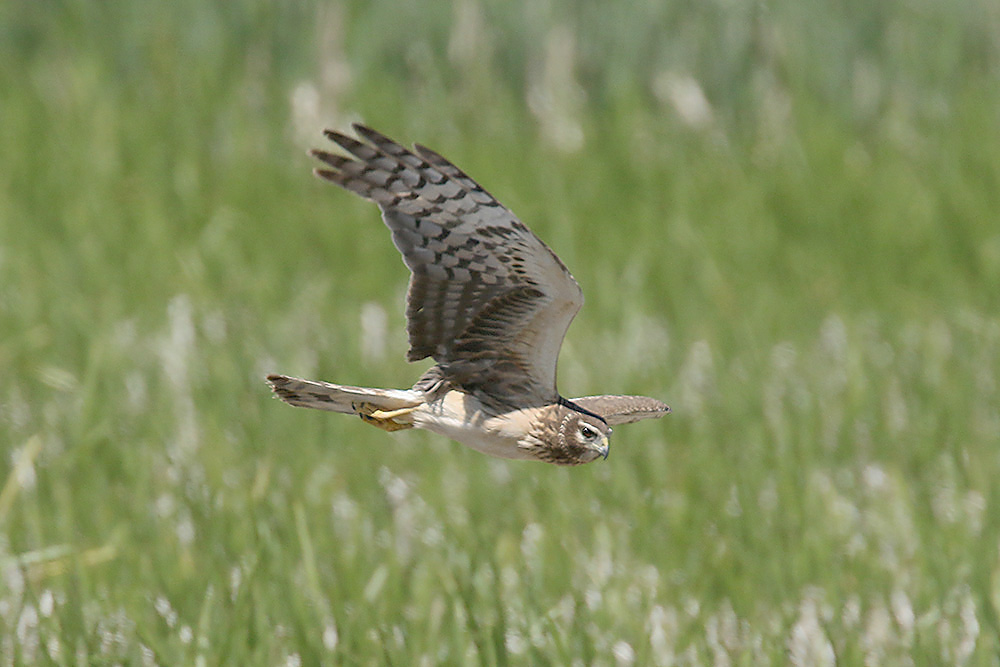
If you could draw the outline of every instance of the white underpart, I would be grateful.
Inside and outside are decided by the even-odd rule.
[[[480,402],[472,396],[452,390],[439,399],[421,406],[412,413],[414,427],[425,429],[452,439],[489,456],[510,459],[534,459],[531,454],[518,446],[519,435],[524,433],[523,429],[517,428],[518,424],[530,423],[530,416],[521,411],[506,414],[501,417],[492,417],[482,409]]]

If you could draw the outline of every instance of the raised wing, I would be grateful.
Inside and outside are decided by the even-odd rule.
[[[354,129],[363,142],[332,130],[324,134],[350,154],[346,156],[315,150],[311,153],[330,168],[317,169],[316,174],[378,204],[394,241],[411,273],[406,309],[411,361],[433,356],[447,380],[458,387],[483,392],[513,406],[550,402],[556,399],[556,362],[565,332],[583,302],[582,290],[556,255],[508,210],[467,175],[437,153],[417,144],[412,152],[370,128],[355,123]]]
[[[645,419],[658,418],[668,414],[671,410],[667,405],[656,399],[642,396],[601,395],[570,399],[572,402],[589,411],[597,414],[604,418],[609,425],[625,424]]]

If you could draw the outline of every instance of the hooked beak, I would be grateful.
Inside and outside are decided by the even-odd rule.
[[[602,439],[600,447],[597,448],[598,453],[601,455],[602,459],[606,460],[608,456],[609,452],[610,446],[608,438],[605,435]]]

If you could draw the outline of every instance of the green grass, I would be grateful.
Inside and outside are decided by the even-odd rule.
[[[1000,647],[1000,194],[1000,16],[991,2],[635,3],[627,12],[606,3],[394,3],[88,3],[0,5],[0,585],[0,664],[831,664],[995,664]],[[358,120],[448,155],[523,218],[571,267],[588,297],[560,357],[560,384],[567,396],[616,390],[660,396],[676,410],[664,420],[616,429],[610,460],[573,470],[491,459],[430,434],[377,432],[357,420],[289,408],[270,398],[262,375],[275,371],[358,384],[407,387],[423,369],[406,365],[401,303],[407,275],[373,206],[312,179],[305,148],[322,144],[321,129]]]

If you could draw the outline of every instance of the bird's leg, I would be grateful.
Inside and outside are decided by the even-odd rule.
[[[404,429],[413,428],[413,424],[404,422],[397,421],[395,418],[411,413],[416,407],[405,408],[389,411],[384,411],[378,408],[375,404],[367,402],[356,402],[351,405],[363,421],[386,431],[391,432]]]
[[[382,419],[393,419],[396,417],[408,414],[414,411],[417,407],[408,407],[386,412],[387,411],[377,410],[371,414],[373,416]]]

